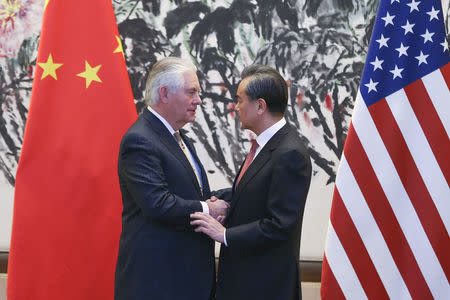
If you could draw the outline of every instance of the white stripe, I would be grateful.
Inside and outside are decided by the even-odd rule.
[[[385,98],[400,129],[416,165],[439,212],[447,231],[450,232],[450,190],[443,173],[439,166],[418,120],[403,89],[402,89]],[[450,103],[450,97],[446,101]]]
[[[344,154],[341,159],[338,176],[337,177],[336,186],[347,209],[354,223],[385,288],[388,294],[391,299],[411,299],[409,292],[387,246],[379,228],[376,223],[356,180],[348,164]]]
[[[327,243],[325,250],[326,258],[331,270],[343,293],[346,299],[352,299],[359,300],[368,299],[353,268],[351,263],[330,221],[328,230]]]
[[[422,78],[422,81],[441,120],[443,124],[448,136],[450,135],[450,92],[448,87],[444,79],[442,74],[439,69],[427,75]]]
[[[397,173],[394,165],[374,124],[367,107],[362,99],[360,92],[358,94],[353,115],[353,125],[355,129],[377,177],[392,208],[402,230],[418,263],[419,268],[424,270],[429,275],[427,268],[431,268],[436,272],[442,273],[442,269],[432,248],[414,208],[409,198]],[[449,287],[447,282],[443,285],[442,281],[436,282],[429,282],[430,278],[425,277],[434,297],[438,299],[444,299],[450,294]],[[434,278],[442,278],[442,275],[435,275]],[[435,285],[439,285],[440,289],[436,290]]]

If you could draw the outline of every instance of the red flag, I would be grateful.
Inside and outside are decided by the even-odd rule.
[[[14,210],[11,246],[9,259],[7,296],[9,300],[21,299],[48,300],[112,299],[114,292],[114,272],[121,226],[121,198],[117,175],[117,159],[121,136],[137,117],[111,0],[94,0],[60,1],[50,0],[46,2],[30,106],[16,179]]]
[[[448,153],[450,146],[450,59],[440,0],[415,1],[381,0],[348,135],[337,176],[331,211],[330,222],[323,266],[321,293],[323,299],[450,299],[450,236],[450,161]]]

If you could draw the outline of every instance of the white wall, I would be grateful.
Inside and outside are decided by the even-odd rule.
[[[11,229],[13,206],[13,196],[14,190],[6,181],[2,183],[0,178],[0,251],[9,251],[9,247],[11,234]]]

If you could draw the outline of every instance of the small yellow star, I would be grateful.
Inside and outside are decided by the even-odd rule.
[[[115,36],[118,44],[117,48],[112,52],[115,53],[122,53],[122,54],[124,58],[124,53],[121,41],[119,37],[117,36]]]
[[[101,66],[102,65],[94,66],[96,67],[91,67],[87,61],[85,61],[85,71],[81,73],[77,74],[77,76],[82,77],[86,79],[86,88],[88,88],[92,81],[102,82],[100,78],[98,77],[97,73],[99,70]]]
[[[44,11],[47,6],[50,0],[45,0]]]
[[[43,63],[44,62],[38,63],[40,62],[36,63],[43,69],[42,77],[41,75],[41,80],[48,76],[49,75],[55,79],[56,81],[57,79],[56,70],[64,64],[56,63],[54,63],[53,60],[51,53],[50,53],[48,57],[47,62]]]

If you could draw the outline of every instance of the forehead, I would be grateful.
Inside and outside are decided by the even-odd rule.
[[[183,74],[185,84],[185,88],[191,89],[189,88],[195,88],[199,89],[199,81],[197,76],[195,72],[190,70],[189,71],[185,71]]]
[[[238,96],[245,96],[247,95],[245,91],[248,79],[249,78],[245,78],[239,83],[237,92]]]

